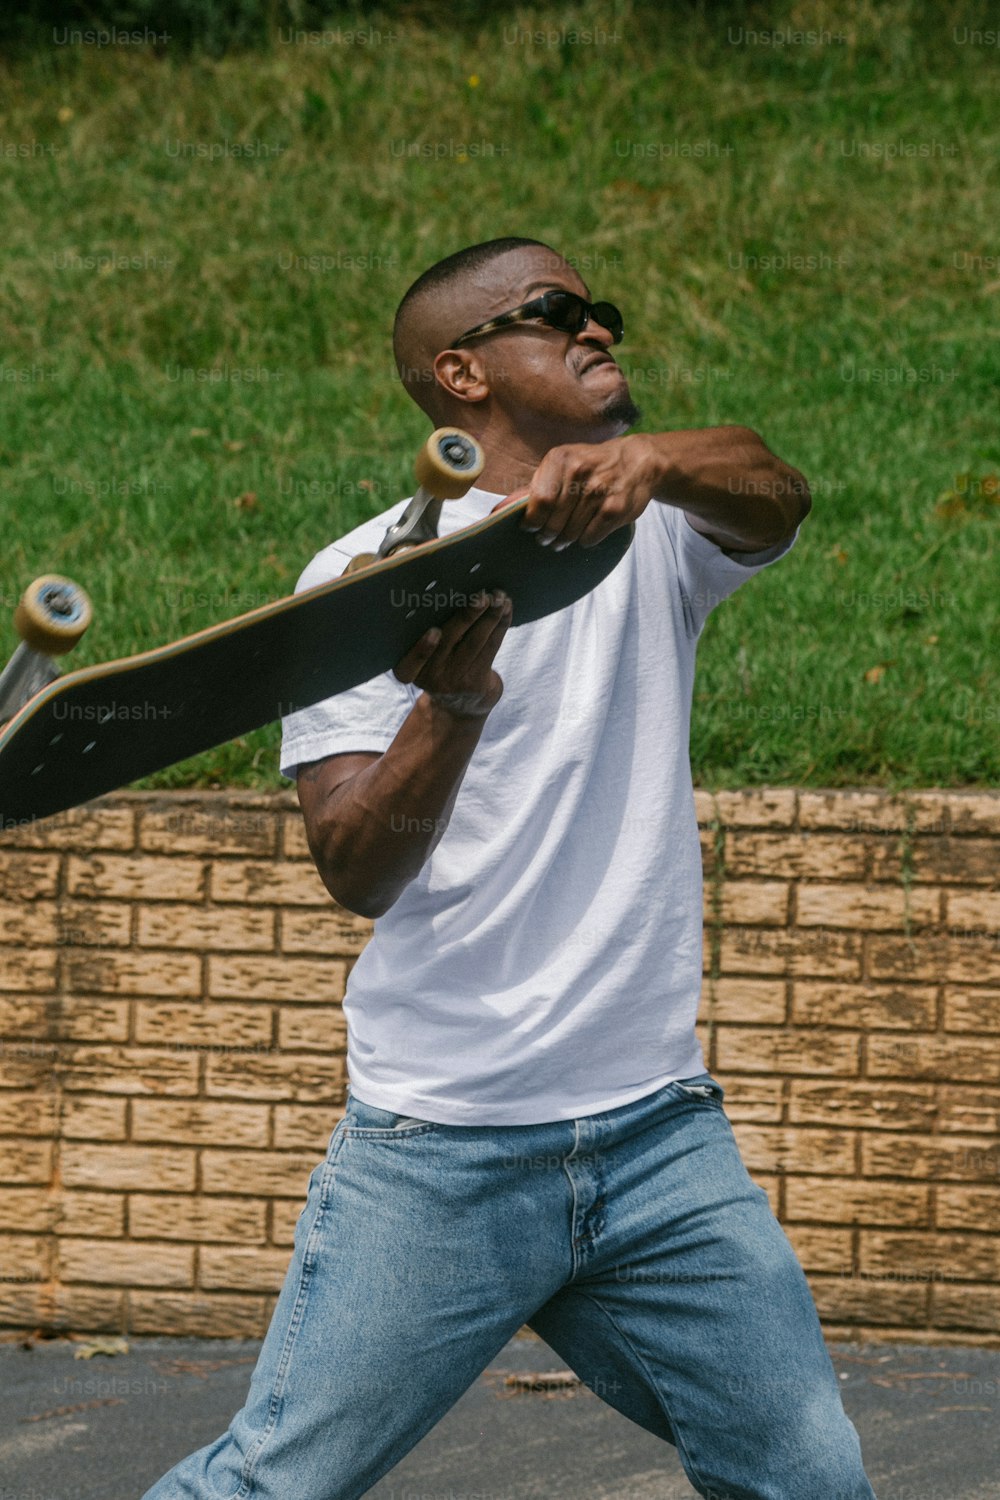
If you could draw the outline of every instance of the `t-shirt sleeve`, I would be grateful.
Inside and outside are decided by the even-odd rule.
[[[798,528],[789,538],[771,547],[752,553],[742,553],[731,556],[692,526],[679,506],[653,501],[648,509],[657,511],[666,529],[675,560],[685,619],[689,636],[698,636],[711,610],[730,595],[747,579],[787,554],[797,540]]]
[[[419,689],[400,682],[392,669],[354,688],[287,715],[282,720],[282,740],[279,766],[283,776],[294,779],[299,765],[340,753],[383,752],[389,747],[419,696]],[[297,593],[340,576],[350,559],[350,554],[330,547],[307,567],[296,586]]]

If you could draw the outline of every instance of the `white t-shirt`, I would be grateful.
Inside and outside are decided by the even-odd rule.
[[[494,661],[505,687],[468,765],[448,827],[430,858],[382,918],[350,974],[345,1000],[350,1088],[361,1101],[397,1113],[451,1125],[521,1125],[573,1118],[616,1108],[706,1069],[695,1028],[702,978],[702,866],[689,763],[689,726],[697,637],[711,608],[795,541],[737,560],[691,528],[680,508],[653,500],[638,519],[633,543],[614,571],[593,591],[563,611],[518,628],[516,587],[510,587],[514,618]],[[388,673],[283,720],[282,772],[335,753],[387,750],[421,691]],[[375,548],[408,503],[403,500],[315,556],[299,580],[298,591],[339,576],[352,555]],[[439,533],[445,535],[486,516],[502,496],[475,489],[443,508]]]

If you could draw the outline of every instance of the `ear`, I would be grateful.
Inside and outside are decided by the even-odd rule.
[[[465,402],[478,402],[483,400],[491,393],[479,354],[473,350],[446,350],[436,356],[433,366],[434,376],[438,384],[446,394],[454,399]]]

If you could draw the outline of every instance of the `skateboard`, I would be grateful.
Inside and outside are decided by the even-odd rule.
[[[81,804],[360,684],[393,668],[429,628],[441,624],[484,590],[503,589],[513,600],[512,629],[567,607],[596,587],[617,565],[633,540],[634,525],[621,526],[595,546],[554,551],[520,528],[528,498],[514,498],[480,521],[442,538],[435,532],[442,502],[463,495],[482,469],[482,452],[472,438],[456,429],[440,429],[427,440],[415,466],[420,488],[376,553],[355,557],[342,576],[158,648],[58,676],[50,656],[68,649],[90,619],[87,598],[67,579],[44,579],[33,585],[14,618],[24,639],[0,680],[0,699],[12,716],[0,726],[0,829],[40,820]],[[17,684],[27,681],[33,694],[15,710]]]

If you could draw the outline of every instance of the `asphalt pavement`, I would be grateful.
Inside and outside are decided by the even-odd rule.
[[[0,1500],[135,1500],[177,1460],[221,1434],[243,1402],[259,1347],[256,1341],[128,1338],[127,1352],[74,1358],[86,1339],[20,1340],[8,1334],[0,1345]],[[583,1385],[530,1387],[527,1376],[567,1374],[567,1367],[542,1341],[521,1331],[439,1424],[371,1491],[372,1500],[681,1500],[694,1494],[673,1448],[619,1414]],[[1000,1349],[829,1344],[845,1405],[860,1434],[866,1467],[879,1500],[1000,1500]]]

